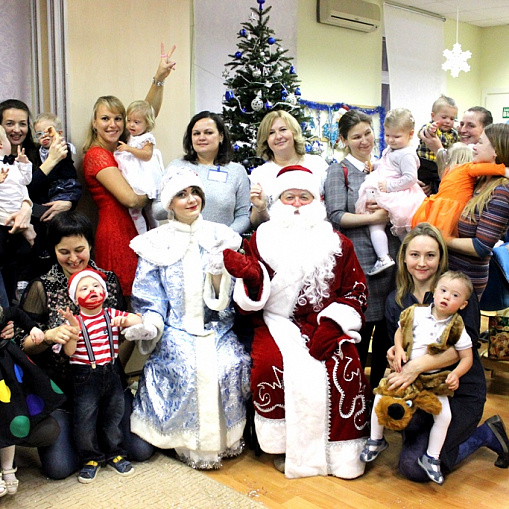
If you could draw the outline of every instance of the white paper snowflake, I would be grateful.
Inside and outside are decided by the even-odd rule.
[[[458,77],[460,71],[469,72],[470,70],[470,65],[466,62],[473,54],[469,51],[462,51],[460,43],[456,42],[453,46],[453,50],[444,50],[443,54],[446,60],[442,65],[442,69],[445,71],[450,70],[452,78]]]

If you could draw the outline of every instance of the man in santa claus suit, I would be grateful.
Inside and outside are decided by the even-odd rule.
[[[278,455],[274,464],[290,478],[320,475],[330,475],[351,479],[363,474],[365,465],[358,460],[368,433],[371,392],[362,369],[355,344],[359,340],[367,298],[366,281],[350,240],[334,230],[326,218],[326,209],[320,200],[319,183],[309,170],[301,166],[289,166],[282,169],[276,178],[277,200],[270,209],[270,221],[263,223],[244,246],[245,253],[224,250],[225,267],[235,277],[234,300],[243,312],[258,312],[253,316],[255,331],[252,347],[253,366],[251,376],[256,432],[262,451]]]

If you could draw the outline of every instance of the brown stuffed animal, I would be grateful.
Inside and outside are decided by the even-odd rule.
[[[389,390],[387,377],[381,380],[379,385],[373,392],[382,396],[375,409],[380,424],[387,428],[400,431],[405,428],[418,408],[434,415],[440,414],[442,406],[437,396],[452,396],[453,392],[448,387],[445,381],[450,371],[442,371],[430,374],[421,374],[407,389]],[[464,327],[463,319],[457,313],[445,329],[440,342],[428,345],[428,354],[434,354],[439,353],[456,344]],[[410,358],[413,342],[413,318],[414,310],[417,305],[413,305],[402,312],[400,318],[400,325],[403,336],[403,346],[406,351],[408,360]]]
[[[389,391],[387,378],[382,379],[378,387],[373,391],[382,396],[375,408],[379,423],[387,428],[399,431],[406,428],[416,410],[419,408],[431,414],[436,415],[442,411],[442,406],[436,395],[451,395],[452,393],[444,383],[439,383],[437,387],[428,390],[423,388],[425,385],[420,376],[413,383],[405,389],[400,389],[397,391]],[[448,372],[441,372],[440,375],[445,374],[443,380],[444,382]],[[439,382],[437,376],[432,383]]]

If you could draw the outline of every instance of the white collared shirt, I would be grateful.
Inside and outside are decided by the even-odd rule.
[[[451,317],[441,320],[437,320],[432,313],[432,309],[433,303],[425,307],[417,307],[414,309],[413,326],[413,346],[410,360],[422,356],[426,354],[428,345],[435,342],[440,342],[440,338],[444,330],[452,319]],[[472,348],[472,342],[464,327],[458,341],[453,347],[458,351]]]

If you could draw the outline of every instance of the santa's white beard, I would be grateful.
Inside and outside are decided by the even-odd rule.
[[[290,205],[283,204],[281,200],[277,200],[270,209],[270,219],[283,228],[303,228],[308,229],[321,223],[326,219],[326,212],[325,205],[317,199],[308,204],[297,208]]]
[[[299,299],[299,303],[303,304],[307,302],[317,306],[323,298],[328,296],[328,283],[333,277],[333,271],[335,263],[335,255],[341,252],[340,240],[329,222],[325,220],[326,214],[324,205],[316,200],[309,204],[296,209],[292,206],[283,204],[278,200],[271,208],[271,220],[258,227],[257,238],[257,243],[260,254],[264,260],[275,271],[279,277],[289,281],[298,281],[302,282],[303,293]]]

